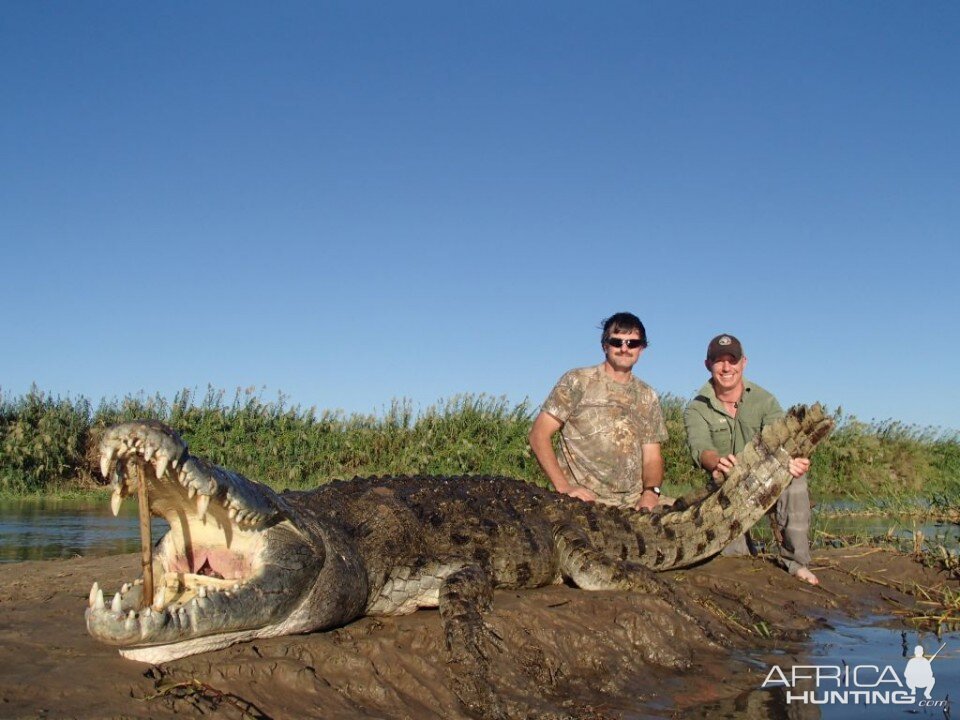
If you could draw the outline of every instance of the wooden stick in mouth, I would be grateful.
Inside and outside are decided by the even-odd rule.
[[[139,518],[141,542],[141,560],[143,576],[143,592],[141,600],[141,607],[145,608],[150,606],[153,601],[154,592],[153,585],[153,570],[151,524],[149,508],[146,469],[143,464],[137,462],[139,514]]]

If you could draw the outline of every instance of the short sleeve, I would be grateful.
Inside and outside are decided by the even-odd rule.
[[[576,408],[583,396],[583,384],[578,375],[575,371],[570,371],[560,378],[543,404],[541,410],[553,416],[562,423],[568,419]]]

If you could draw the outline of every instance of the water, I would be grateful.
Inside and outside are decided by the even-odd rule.
[[[140,549],[139,522],[135,498],[124,500],[119,517],[113,517],[106,496],[103,501],[32,499],[0,502],[0,563],[13,563],[28,560],[40,560],[81,556],[101,556],[134,552]],[[164,520],[153,518],[151,528],[154,541],[170,528]]]
[[[823,512],[815,512],[812,527],[814,532],[819,531],[840,536],[891,536],[898,539],[912,541],[915,532],[921,532],[926,540],[940,543],[952,549],[960,548],[960,525],[947,521],[938,521],[912,516],[884,515],[833,514],[833,511],[858,510],[848,504],[836,503],[822,507]]]

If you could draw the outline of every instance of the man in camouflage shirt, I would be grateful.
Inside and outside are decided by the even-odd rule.
[[[637,509],[655,507],[659,500],[664,468],[660,445],[668,437],[658,397],[654,390],[633,375],[632,369],[647,345],[646,329],[634,314],[618,313],[604,321],[601,344],[606,358],[600,365],[572,370],[560,379],[544,403],[529,435],[530,445],[542,468],[557,491],[584,500]],[[554,454],[551,439],[558,430],[560,434],[559,452]]]

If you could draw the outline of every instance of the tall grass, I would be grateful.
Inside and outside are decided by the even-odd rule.
[[[832,436],[819,447],[812,460],[811,475],[820,491],[827,496],[866,499],[876,498],[921,497],[938,500],[942,504],[945,498],[956,499],[960,485],[960,436],[934,427],[909,425],[893,420],[864,423],[838,409],[835,413],[837,426]]]
[[[525,401],[514,405],[504,399],[480,395],[458,395],[415,413],[410,400],[395,400],[379,414],[346,414],[291,405],[284,395],[268,401],[254,388],[238,389],[229,400],[225,391],[209,388],[202,394],[184,389],[171,400],[142,394],[101,402],[95,408],[87,399],[57,399],[35,388],[23,396],[7,397],[0,391],[0,493],[9,494],[56,492],[103,482],[96,467],[96,444],[106,426],[138,418],[155,418],[177,428],[194,453],[276,488],[308,488],[336,478],[370,475],[431,474],[499,474],[547,484],[527,444],[527,435],[537,409]],[[810,476],[814,491],[821,497],[919,496],[951,502],[960,492],[960,438],[933,429],[905,426],[894,421],[866,424],[837,411],[838,429],[816,452]],[[669,492],[674,493],[701,485],[703,475],[692,467],[686,447],[682,416],[684,399],[668,395],[661,398],[670,439],[663,446]]]
[[[310,487],[332,479],[368,475],[435,474],[503,474],[540,482],[539,469],[525,441],[533,412],[526,402],[511,406],[505,400],[481,395],[459,395],[414,413],[410,400],[396,400],[379,415],[347,414],[290,406],[283,395],[267,401],[253,388],[238,389],[229,401],[224,391],[210,388],[201,396],[190,390],[180,391],[171,402],[161,396],[129,396],[119,400],[103,401],[94,409],[86,399],[66,400],[46,395],[36,388],[19,398],[0,397],[0,491],[10,494],[58,491],[71,484],[90,485],[102,481],[97,468],[96,447],[103,430],[112,424],[139,418],[159,419],[177,429],[195,454],[278,488]]]

